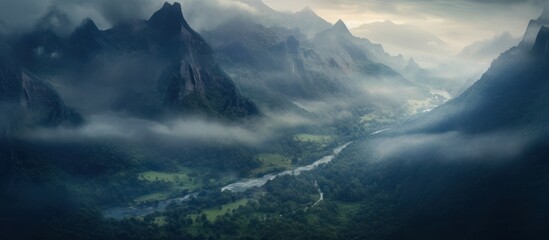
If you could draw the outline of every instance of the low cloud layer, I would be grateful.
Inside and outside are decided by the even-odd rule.
[[[450,132],[439,134],[419,134],[405,135],[393,137],[384,137],[374,140],[370,143],[374,150],[374,155],[376,160],[401,159],[421,159],[458,160],[502,160],[511,159],[521,154],[534,140],[535,136],[526,134],[525,132],[500,132],[476,135],[469,135],[456,132]]]
[[[86,124],[80,127],[66,127],[38,129],[33,130],[24,135],[28,139],[47,141],[67,141],[90,140],[118,140],[139,143],[166,141],[179,144],[191,144],[202,143],[232,145],[238,145],[259,146],[270,140],[280,137],[278,134],[290,128],[312,123],[309,119],[289,114],[277,114],[270,118],[244,125],[231,124],[194,117],[174,119],[165,122],[148,120],[116,114],[102,114],[90,116]]]

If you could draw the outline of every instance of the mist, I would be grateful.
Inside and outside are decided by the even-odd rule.
[[[479,134],[466,134],[458,132],[451,132],[435,134],[413,134],[376,138],[369,143],[373,150],[373,161],[382,161],[396,159],[424,159],[442,161],[500,161],[516,159],[516,157],[521,155],[540,135],[523,131],[502,131],[498,132]]]
[[[23,135],[24,139],[49,142],[95,141],[114,140],[135,144],[168,143],[172,146],[183,145],[210,145],[237,146],[260,147],[269,142],[282,137],[283,133],[295,128],[317,124],[310,119],[297,115],[286,113],[269,113],[265,119],[239,124],[196,116],[176,117],[165,120],[150,120],[113,112],[105,112],[101,114],[87,116],[86,123],[81,126],[75,127],[40,128],[29,130]]]

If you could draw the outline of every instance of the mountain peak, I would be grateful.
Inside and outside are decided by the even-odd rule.
[[[340,19],[334,24],[333,29],[339,33],[345,34],[352,35],[351,33],[344,22]]]
[[[155,27],[164,31],[175,32],[180,32],[182,27],[187,26],[183,16],[181,5],[180,3],[176,2],[172,4],[165,2],[162,8],[156,12],[152,16],[148,22]]]

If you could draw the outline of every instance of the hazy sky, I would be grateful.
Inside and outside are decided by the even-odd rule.
[[[475,41],[490,38],[508,30],[515,38],[522,35],[530,19],[537,18],[540,14],[545,1],[539,0],[299,0],[264,0],[265,3],[277,10],[296,11],[306,6],[313,8],[320,16],[333,23],[339,19],[344,20],[351,29],[365,23],[379,22],[389,20],[395,23],[412,25],[437,36],[455,49],[459,49]]]

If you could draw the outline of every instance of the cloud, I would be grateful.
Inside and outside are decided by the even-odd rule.
[[[197,118],[180,119],[167,122],[160,122],[116,115],[96,115],[90,117],[87,123],[83,126],[76,128],[64,128],[64,127],[34,130],[26,134],[26,138],[48,141],[100,140],[118,140],[134,142],[144,142],[164,140],[173,141],[178,141],[183,144],[204,142],[232,144],[246,144],[250,145],[259,144],[265,139],[259,133],[237,126],[231,126],[212,121],[208,121]]]
[[[67,127],[32,129],[23,136],[28,139],[47,141],[57,141],[102,140],[118,140],[146,144],[153,142],[169,142],[173,144],[198,144],[202,143],[213,144],[258,146],[277,138],[288,129],[314,123],[306,118],[290,114],[273,113],[271,118],[266,118],[258,121],[245,124],[236,124],[204,119],[197,117],[191,117],[171,119],[167,121],[156,121],[137,118],[114,113],[104,113],[97,115],[89,116],[85,125],[78,127]]]
[[[462,160],[507,160],[520,155],[535,140],[535,136],[526,132],[498,132],[475,135],[470,135],[457,132],[450,132],[438,134],[418,134],[404,135],[389,137],[381,137],[370,142],[370,145],[373,149],[375,159],[379,161],[383,160],[400,159],[404,158],[409,159],[437,159],[445,161]]]

